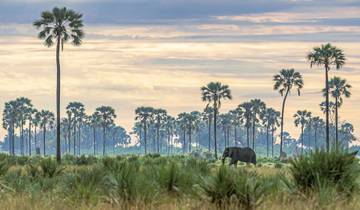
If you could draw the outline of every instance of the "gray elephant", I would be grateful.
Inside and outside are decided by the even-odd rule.
[[[247,147],[243,148],[237,147],[229,147],[225,148],[222,159],[223,165],[225,161],[226,156],[227,157],[231,158],[230,165],[234,164],[236,166],[238,161],[244,162],[247,163],[254,163],[252,164],[256,165],[256,153],[251,148]]]

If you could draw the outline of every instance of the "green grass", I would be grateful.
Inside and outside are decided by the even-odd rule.
[[[219,209],[359,209],[360,205],[359,176],[359,161],[352,156],[344,153],[334,152],[329,153],[317,152],[294,160],[287,163],[281,163],[278,159],[264,158],[259,159],[257,166],[241,164],[237,167],[222,165],[220,161],[200,157],[186,156],[171,156],[165,157],[157,155],[136,156],[135,155],[97,158],[90,156],[75,157],[71,156],[65,156],[60,166],[53,158],[27,157],[11,157],[0,153],[0,204],[3,209]]]

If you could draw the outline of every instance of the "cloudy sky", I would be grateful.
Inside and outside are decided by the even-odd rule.
[[[289,98],[286,111],[286,128],[296,138],[299,130],[293,126],[292,115],[299,109],[307,109],[322,117],[318,104],[323,100],[320,91],[324,86],[322,69],[316,68],[310,69],[305,57],[312,47],[330,42],[345,51],[347,58],[347,65],[340,71],[332,71],[331,76],[337,75],[347,79],[353,87],[351,99],[347,99],[340,111],[340,118],[354,124],[356,130],[360,128],[359,110],[360,104],[360,21],[360,0],[181,0],[0,0],[0,109],[5,102],[20,96],[30,97],[37,108],[55,110],[55,48],[46,48],[36,37],[36,32],[31,23],[40,16],[41,11],[50,9],[56,6],[66,6],[84,14],[85,30],[86,36],[81,47],[66,45],[62,57],[62,94],[63,108],[70,101],[82,101],[86,106],[89,114],[99,105],[110,105],[115,108],[118,116],[117,122],[129,130],[134,122],[134,109],[139,106],[151,106],[164,108],[174,115],[182,111],[202,110],[205,104],[200,100],[200,87],[211,81],[219,81],[229,85],[233,93],[234,99],[223,103],[222,111],[226,111],[247,100],[254,98],[261,98],[270,106],[280,110],[281,99],[278,93],[273,90],[272,76],[282,68],[294,68],[304,74],[305,86],[300,97],[293,95]],[[0,134],[4,136],[4,129]]]

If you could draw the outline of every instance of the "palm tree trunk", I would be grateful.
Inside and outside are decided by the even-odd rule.
[[[29,123],[29,129],[28,142],[28,146],[29,156],[31,156],[31,133],[32,135],[31,131],[31,127],[32,125],[30,121]]]
[[[280,155],[282,154],[283,150],[283,134],[284,118],[285,104],[287,97],[289,93],[289,89],[287,89],[286,93],[283,100],[282,107],[281,122],[281,126],[280,141]]]
[[[303,136],[304,138],[304,133],[303,135],[304,131],[304,127],[302,125],[301,132],[301,147],[302,145],[301,150],[301,154],[303,154],[304,140]]]
[[[46,155],[46,128],[44,124],[43,129],[43,154],[45,158]]]
[[[183,132],[183,153],[185,153],[186,147],[186,129],[184,129]]]
[[[215,103],[214,104],[214,145],[215,157],[217,160],[217,132],[216,134],[217,126],[217,107]]]
[[[250,142],[249,137],[249,129],[250,129],[248,125],[246,126],[247,132],[247,147],[250,147],[250,143],[249,140]]]
[[[68,154],[72,153],[71,152],[71,117],[68,117],[68,149],[67,147],[68,151]]]
[[[274,129],[272,129],[272,158],[274,155]]]
[[[11,151],[12,155],[15,155],[15,127],[14,123],[12,123],[11,134],[12,132],[11,136],[12,140],[11,139],[12,143],[12,153]]]
[[[336,129],[335,130],[336,133],[335,138],[336,136],[335,141],[335,148],[337,149],[339,148],[338,135],[338,107],[339,105],[338,98],[336,98],[335,111],[335,125]]]
[[[96,153],[96,128],[97,127],[93,126],[93,154],[95,157]]]
[[[20,141],[20,146],[21,154],[23,157],[24,153],[24,137],[23,126],[23,122],[21,122],[20,131],[21,138]]]
[[[81,147],[80,149],[81,145],[81,128],[79,124],[78,133],[78,153],[79,157],[81,153]]]
[[[106,148],[105,144],[106,140],[105,142],[106,134],[106,129],[104,125],[103,128],[103,156],[105,156],[105,146]]]
[[[314,130],[314,140],[315,146],[315,150],[317,150],[317,127],[315,127]]]
[[[208,123],[208,150],[210,153],[211,149],[211,116],[209,116]]]
[[[252,133],[252,140],[253,140],[252,144],[252,148],[255,152],[255,120],[253,120]]]
[[[60,131],[60,105],[61,107],[60,100],[60,76],[60,46],[61,38],[59,34],[57,37],[56,55],[57,75],[57,79],[56,98],[56,159],[59,164],[61,162],[61,158]]]
[[[35,123],[34,130],[34,140],[35,150],[35,152],[38,144],[37,143],[37,127]]]
[[[234,146],[237,147],[237,127],[235,124],[234,129]]]
[[[147,154],[147,125],[145,121],[144,126],[144,146],[145,154]]]
[[[328,153],[330,149],[330,144],[329,139],[330,141],[329,134],[329,91],[328,76],[328,72],[329,68],[327,64],[325,66],[325,80],[326,98],[326,149]]]
[[[192,130],[190,125],[189,130],[189,134],[188,132],[189,136],[189,153],[191,153],[191,148],[192,150],[191,146],[192,148],[192,138],[191,140],[192,134],[191,136]]]
[[[76,156],[76,125],[74,125],[74,132],[73,137],[74,135],[73,148],[73,155]]]
[[[267,150],[267,158],[269,155],[269,125],[267,125],[266,132],[266,136]]]
[[[160,149],[159,144],[160,143],[159,139],[160,137],[159,130],[160,128],[158,123],[156,130],[156,143],[157,153],[160,153]]]

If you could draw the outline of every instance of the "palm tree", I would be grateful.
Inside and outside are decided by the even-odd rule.
[[[178,127],[181,132],[182,130],[183,140],[183,144],[182,142],[183,149],[183,153],[185,153],[186,149],[186,139],[187,123],[187,117],[188,113],[182,112],[184,113],[179,113],[177,118],[176,121],[177,127]]]
[[[350,88],[351,90],[351,85],[347,84],[346,80],[339,77],[333,77],[329,82],[329,91],[331,94],[331,95],[335,100],[335,126],[336,130],[335,141],[335,145],[337,149],[338,147],[338,125],[339,117],[338,110],[340,106],[341,106],[343,102],[343,97],[341,96],[346,96],[344,97],[349,98],[351,95]]]
[[[222,126],[224,134],[224,144],[225,148],[229,146],[229,133],[232,122],[231,121],[231,117],[230,113],[226,113],[224,114],[220,114],[219,117],[220,125]]]
[[[100,124],[100,117],[96,111],[95,113],[94,113],[90,116],[88,118],[88,124],[92,127],[93,131],[93,154],[95,157],[96,153],[96,129]]]
[[[291,92],[292,88],[296,88],[298,94],[300,97],[300,91],[303,87],[304,84],[302,76],[299,72],[297,72],[293,69],[282,69],[280,72],[273,77],[273,81],[275,82],[274,86],[274,90],[278,90],[280,94],[283,98],[282,105],[281,118],[280,147],[280,154],[282,154],[283,150],[282,145],[283,147],[283,134],[285,107],[286,100],[288,96]]]
[[[54,123],[54,114],[51,112],[46,110],[42,110],[39,112],[40,122],[41,123],[39,123],[43,130],[43,154],[45,157],[46,153],[46,128],[48,127],[52,127]]]
[[[112,107],[108,106],[103,106],[96,108],[95,114],[99,117],[100,126],[101,125],[103,129],[103,156],[105,156],[105,152],[106,136],[106,130],[108,126],[114,123],[114,118],[116,118],[115,110]]]
[[[304,127],[308,124],[310,119],[311,119],[311,113],[306,110],[300,111],[300,110],[295,114],[294,115],[295,120],[294,122],[296,127],[301,126],[301,145],[302,143],[301,153],[303,153],[304,141]]]
[[[30,99],[23,97],[19,98],[16,99],[18,113],[17,125],[18,124],[20,128],[20,147],[21,155],[24,155],[25,144],[24,139],[24,125],[25,125],[33,106]]]
[[[38,35],[39,38],[44,40],[44,42],[47,47],[52,47],[56,42],[56,60],[57,72],[56,101],[56,122],[57,126],[56,133],[56,157],[58,162],[61,162],[60,135],[60,85],[60,49],[63,51],[64,43],[71,40],[71,43],[76,46],[81,45],[84,34],[82,30],[83,25],[82,20],[82,14],[78,13],[73,10],[65,8],[66,7],[60,8],[56,7],[51,11],[45,11],[41,13],[41,18],[32,24],[40,31]]]
[[[85,107],[82,103],[78,102],[71,102],[67,105],[66,110],[67,114],[69,122],[70,122],[69,127],[69,134],[70,132],[71,133],[70,129],[73,128],[74,132],[73,149],[73,154],[76,155],[76,138],[78,138],[78,143],[79,141],[78,147],[80,146],[80,142],[81,126],[82,123],[85,115]],[[70,134],[69,135],[69,142],[70,140]]]
[[[203,114],[203,120],[207,121],[208,127],[208,150],[210,153],[211,149],[211,127],[213,116],[214,111],[212,107],[211,106],[207,106],[204,110],[202,116]]]
[[[155,121],[156,133],[156,148],[157,153],[160,153],[160,129],[163,125],[167,116],[167,114],[166,110],[162,109],[154,109],[153,112],[153,116]]]
[[[272,158],[274,155],[274,133],[279,125],[280,125],[279,120],[280,116],[280,112],[276,111],[277,112],[273,112],[271,115],[269,123],[271,129],[272,145]]]
[[[173,138],[175,127],[175,118],[171,116],[167,115],[167,117],[166,117],[164,126],[167,134],[166,133],[167,137],[167,151],[168,155],[170,154],[170,150],[172,142],[171,141]]]
[[[3,128],[8,130],[9,150],[9,154],[11,155],[15,155],[15,143],[14,139],[15,135],[15,125],[17,121],[18,115],[18,105],[16,101],[9,101],[11,102],[6,102],[5,105],[3,112],[3,120],[2,118],[3,124]]]
[[[30,108],[27,117],[29,127],[28,128],[28,148],[29,156],[33,155],[32,154],[31,146],[32,128],[35,117],[36,119],[36,114],[38,111],[34,108]],[[36,136],[36,133],[35,134]]]
[[[329,116],[330,120],[330,124],[334,122],[335,121],[335,117],[336,105],[334,102],[330,101],[328,104]],[[319,104],[321,112],[322,111],[325,115],[326,113],[327,108],[326,104],[326,101],[324,101]],[[326,125],[325,126],[326,128]]]
[[[187,130],[188,130],[189,145],[189,153],[191,153],[192,147],[192,137],[193,131],[198,129],[199,124],[200,120],[200,112],[196,111],[192,111],[191,113],[187,113],[185,117]]]
[[[145,154],[147,154],[147,127],[150,120],[153,116],[153,111],[155,110],[151,107],[138,107],[135,111],[136,116],[135,119],[136,120],[141,122],[143,126],[142,126],[144,130],[144,146]]]
[[[266,108],[262,114],[261,113],[262,122],[266,129],[266,133],[267,151],[267,158],[269,155],[269,133],[272,126],[276,126],[278,122],[278,118],[280,115],[280,113],[276,111],[272,108]]]
[[[231,116],[231,123],[234,128],[234,145],[237,146],[238,142],[238,138],[237,129],[242,123],[243,119],[242,118],[242,110],[238,108],[237,108],[233,110],[228,111]]]
[[[244,102],[238,106],[238,109],[243,110],[241,111],[242,115],[243,120],[244,118],[246,130],[247,136],[247,147],[250,147],[250,136],[249,131],[251,126],[252,114],[252,104],[249,102]]]
[[[228,85],[223,85],[219,82],[212,82],[207,85],[208,86],[204,86],[201,88],[202,94],[202,99],[203,101],[208,103],[207,106],[209,106],[212,102],[212,106],[214,110],[213,116],[214,120],[213,119],[214,127],[214,140],[215,158],[217,158],[217,138],[216,134],[217,118],[218,113],[221,106],[221,100],[232,99],[231,92]]]
[[[326,108],[326,148],[328,152],[330,148],[329,127],[329,86],[328,73],[333,65],[336,69],[340,69],[345,63],[346,58],[342,50],[337,48],[329,43],[324,45],[320,47],[316,47],[309,53],[307,57],[311,67],[314,65],[320,66],[324,66],[325,74],[325,86]]]
[[[340,132],[342,135],[342,139],[344,142],[346,149],[349,149],[349,143],[350,143],[355,140],[356,140],[356,138],[354,134],[354,128],[352,124],[347,122],[343,122],[345,123],[342,123]]]
[[[252,132],[253,132],[252,136],[253,144],[252,146],[255,151],[255,140],[256,134],[255,136],[256,128],[256,124],[259,120],[261,114],[266,107],[265,103],[259,99],[252,99],[250,102],[252,106],[251,108],[252,114]]]
[[[325,125],[324,121],[319,117],[313,117],[311,121],[312,122],[312,126],[314,129],[314,138],[315,150],[317,150],[317,138],[318,130],[324,126],[322,125]]]

